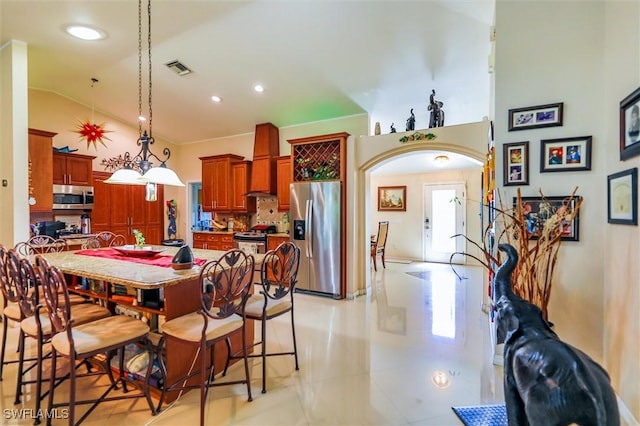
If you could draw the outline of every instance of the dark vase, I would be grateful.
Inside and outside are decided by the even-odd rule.
[[[188,245],[183,245],[176,253],[172,260],[172,265],[173,269],[190,269],[193,265],[193,261],[194,259],[192,251]]]

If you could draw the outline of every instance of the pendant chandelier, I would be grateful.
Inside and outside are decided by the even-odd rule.
[[[138,125],[139,137],[136,144],[142,148],[133,158],[128,151],[121,155],[107,159],[103,159],[101,164],[108,170],[115,170],[111,177],[103,182],[113,184],[145,185],[149,186],[159,184],[185,187],[179,178],[175,172],[165,165],[171,154],[169,149],[165,147],[162,154],[165,158],[161,159],[151,151],[150,147],[154,142],[152,131],[152,73],[151,50],[151,0],[148,0],[147,12],[148,20],[148,132],[142,128],[142,124],[145,120],[142,113],[142,0],[139,0],[138,5],[138,108],[139,120]],[[152,159],[160,163],[158,167],[153,166]],[[155,188],[151,188],[151,192],[155,193]]]

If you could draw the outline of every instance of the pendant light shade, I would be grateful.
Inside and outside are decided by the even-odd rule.
[[[147,183],[147,182],[166,185],[184,187],[185,185],[180,180],[176,173],[172,170],[168,168],[164,165],[158,167],[153,167],[150,169],[143,175],[138,178],[139,181],[143,183]]]
[[[113,184],[143,185],[146,183],[141,180],[142,176],[139,172],[130,168],[125,168],[120,169],[115,171],[109,178],[104,181],[104,183]]]

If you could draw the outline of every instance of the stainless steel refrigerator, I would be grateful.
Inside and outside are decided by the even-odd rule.
[[[290,202],[290,221],[292,229],[291,240],[301,251],[301,257],[298,275],[297,291],[306,292],[340,299],[341,281],[341,235],[342,230],[341,217],[341,182],[333,181],[331,182],[298,182],[290,184],[291,197]]]

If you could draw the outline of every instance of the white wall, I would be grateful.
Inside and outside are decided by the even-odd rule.
[[[617,116],[621,99],[639,85],[639,2],[635,0],[613,2],[597,1],[519,1],[498,0],[496,6],[495,81],[495,116],[498,165],[502,163],[502,143],[530,141],[530,185],[521,187],[523,194],[535,196],[540,189],[548,196],[569,194],[576,185],[584,201],[580,211],[580,242],[563,242],[550,302],[550,320],[556,324],[556,331],[566,342],[580,341],[582,350],[603,364],[612,376],[614,387],[636,418],[640,418],[638,343],[638,235],[638,227],[607,225],[606,204],[606,176],[638,164],[637,160],[622,163],[618,159],[618,131]],[[540,139],[593,135],[591,171],[539,173]],[[513,132],[507,130],[509,109],[564,101],[563,126]],[[515,193],[515,188],[500,188],[509,200]]]
[[[391,175],[378,175],[372,172],[370,182],[370,234],[376,234],[378,221],[389,221],[389,231],[385,251],[386,258],[394,258],[418,261],[423,261],[423,245],[424,233],[423,229],[424,207],[423,186],[427,183],[465,183],[467,192],[466,215],[465,219],[467,235],[477,239],[480,235],[479,204],[482,169],[479,165],[477,169],[465,169],[417,174]],[[377,211],[377,186],[398,186],[407,185],[407,200],[406,211]]]

